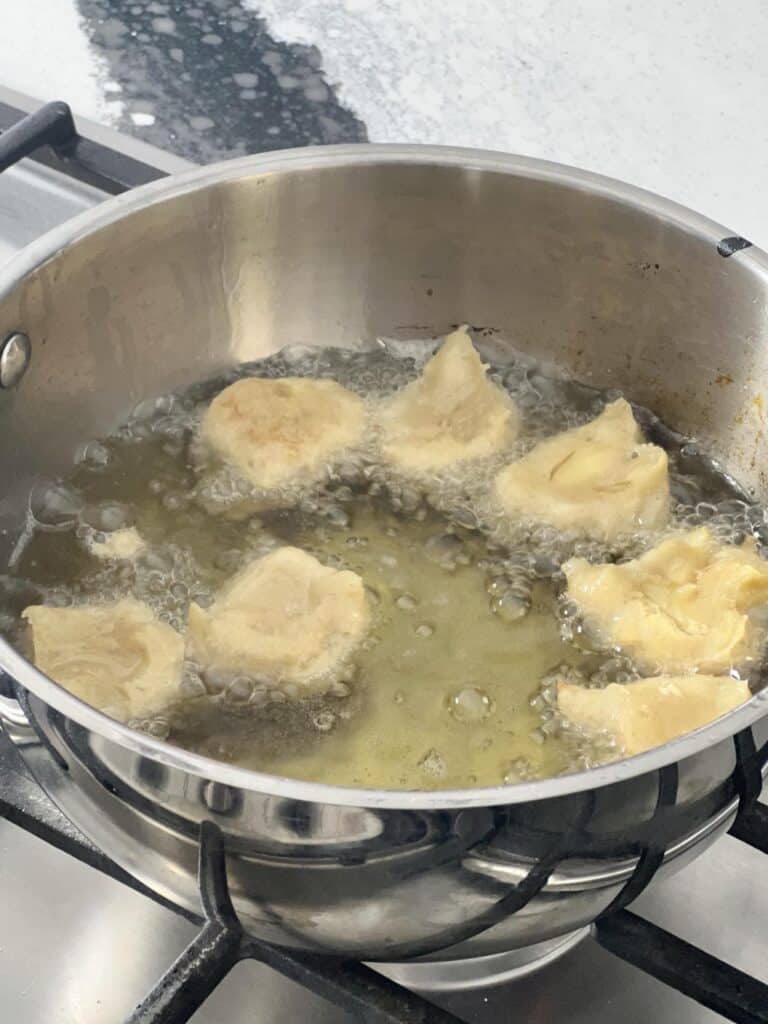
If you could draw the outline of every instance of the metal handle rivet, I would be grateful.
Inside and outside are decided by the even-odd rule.
[[[7,337],[0,348],[0,388],[9,389],[17,386],[27,369],[31,356],[31,344],[29,338],[24,333],[16,332]]]

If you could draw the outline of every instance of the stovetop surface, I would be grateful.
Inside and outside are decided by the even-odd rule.
[[[25,1024],[109,1024],[123,1019],[192,937],[196,928],[169,910],[11,824],[0,819],[0,988],[3,1021]],[[440,997],[441,1004],[468,1022],[546,1021],[580,1024],[668,1022],[698,1024],[723,1019],[609,954],[588,937],[561,959],[522,979],[482,991]],[[638,913],[767,983],[768,889],[765,859],[756,851],[728,835],[671,879],[655,884],[632,905]],[[28,160],[0,175],[0,263],[49,228],[105,199],[102,193]],[[278,1021],[344,1022],[351,1018],[264,966],[244,961],[229,975],[193,1019],[196,1024],[256,1024]],[[141,156],[170,171],[184,166],[176,157],[142,148]],[[114,144],[131,152],[132,140],[114,136]],[[10,98],[0,89],[0,101]]]

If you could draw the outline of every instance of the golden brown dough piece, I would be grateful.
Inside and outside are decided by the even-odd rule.
[[[29,606],[22,614],[31,627],[35,663],[44,673],[85,702],[119,720],[145,717],[160,711],[175,699],[181,676],[184,647],[183,638],[170,626],[158,620],[148,605],[127,597],[115,603],[75,607]]]
[[[445,470],[458,463],[490,455],[504,448],[516,438],[519,427],[519,413],[511,397],[486,377],[487,368],[474,348],[465,327],[446,337],[438,351],[426,364],[420,377],[406,386],[381,406],[378,417],[382,432],[381,450],[385,460],[402,472],[422,477]]]
[[[369,624],[369,613],[362,579],[354,572],[336,570],[325,566],[308,553],[293,547],[283,547],[248,565],[223,588],[212,607],[207,611],[192,603],[189,612],[189,647],[191,656],[202,666],[241,672],[273,685],[285,682],[308,684],[331,676],[334,670],[362,640]]]
[[[750,698],[748,683],[725,676],[693,675],[681,677],[666,676],[644,679],[623,684],[613,683],[602,689],[587,688],[563,682],[558,684],[558,706],[569,721],[590,731],[604,731],[613,736],[624,755],[630,756],[662,744],[709,723]]]
[[[666,524],[669,514],[668,458],[663,449],[645,442],[628,402],[620,399],[608,405],[595,420],[542,441],[525,456],[501,470],[495,481],[496,501],[506,514],[543,522],[562,529],[609,541],[631,531],[657,529]]]
[[[751,537],[738,547],[718,543],[707,527],[669,538],[636,559],[622,564],[593,565],[577,557],[562,566],[567,579],[567,594],[583,613],[586,623],[603,643],[620,647],[648,670],[675,673],[695,671],[723,673],[758,656],[764,633],[750,615],[768,602],[768,563],[759,556]]]
[[[202,440],[254,487],[263,491],[274,490],[297,479],[311,481],[322,478],[332,460],[361,442],[365,427],[365,405],[358,396],[333,381],[298,378],[265,379],[249,378],[240,380],[226,388],[212,401],[203,418],[200,435]]]

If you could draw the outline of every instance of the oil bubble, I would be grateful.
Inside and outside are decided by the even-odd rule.
[[[70,529],[74,526],[82,508],[82,499],[73,489],[61,483],[42,481],[34,485],[29,497],[29,510],[34,523],[43,530],[52,532]]]
[[[166,739],[170,733],[170,722],[161,716],[146,723],[144,731],[155,738],[162,739]]]
[[[212,695],[217,695],[223,692],[231,680],[231,674],[215,668],[206,668],[202,674],[202,680],[208,693]]]
[[[502,621],[506,623],[513,623],[525,617],[530,609],[530,601],[511,590],[507,590],[499,596],[492,598],[490,603],[491,611]]]
[[[493,703],[487,694],[477,687],[466,687],[449,697],[448,702],[449,711],[453,717],[459,721],[470,723],[483,721],[492,713]]]
[[[346,509],[339,505],[332,505],[325,510],[324,515],[328,522],[333,526],[339,529],[346,529],[350,527],[351,523],[351,519],[349,514]]]
[[[125,505],[115,502],[107,501],[87,506],[83,512],[83,520],[95,529],[107,533],[114,532],[132,525],[133,519],[131,512]]]
[[[321,732],[328,732],[333,729],[336,722],[336,717],[333,712],[326,710],[322,710],[315,714],[312,719],[312,723],[317,730]]]
[[[180,694],[183,699],[194,699],[200,697],[205,696],[207,689],[201,678],[196,675],[189,674],[182,679],[179,689]]]
[[[442,567],[454,571],[459,563],[467,564],[470,560],[464,551],[464,546],[460,538],[453,534],[447,533],[431,537],[426,541],[425,548],[428,557]]]
[[[225,695],[228,701],[239,704],[247,703],[251,699],[253,692],[253,685],[252,681],[244,677],[236,677],[227,686]]]
[[[100,469],[106,467],[110,461],[111,455],[109,450],[103,443],[96,441],[91,441],[82,451],[80,457],[80,461],[91,469]]]

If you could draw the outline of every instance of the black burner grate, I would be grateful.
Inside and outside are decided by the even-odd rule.
[[[229,898],[222,836],[217,826],[204,821],[200,834],[199,877],[202,914],[195,914],[168,902],[121,869],[83,836],[51,802],[28,773],[17,750],[0,729],[0,816],[200,925],[201,930],[130,1017],[127,1024],[184,1024],[239,960],[252,959],[260,961],[369,1024],[450,1024],[458,1019],[359,963],[285,950],[246,935]],[[608,951],[738,1024],[768,1024],[768,986],[623,908],[646,887],[663,860],[664,849],[649,845],[641,854],[636,869],[626,885],[594,927],[594,938]],[[114,195],[163,176],[162,171],[80,136],[66,103],[51,103],[29,116],[0,102],[0,172],[27,155]],[[768,808],[755,802],[762,786],[760,767],[768,751],[756,751],[750,729],[735,737],[740,811],[730,834],[764,853],[768,853]],[[660,773],[659,805],[673,799],[678,780],[675,768]]]
[[[360,1019],[376,1024],[456,1024],[458,1019],[359,963],[286,950],[245,935],[234,913],[228,894],[220,831],[210,822],[204,822],[201,829],[199,872],[202,914],[195,914],[164,899],[119,867],[82,835],[43,793],[28,772],[17,750],[0,728],[0,816],[201,926],[200,932],[129,1019],[129,1024],[184,1024],[236,963],[247,958],[264,963]]]
[[[183,1024],[240,959],[255,959],[271,967],[348,1012],[374,1024],[450,1024],[458,1019],[358,963],[285,950],[249,937],[245,934],[232,906],[228,891],[224,848],[220,831],[212,822],[203,822],[200,832],[199,882],[204,918],[203,928],[128,1020],[127,1024]]]
[[[646,920],[626,910],[622,910],[601,920],[595,928],[596,939],[605,949],[690,997],[738,1024],[764,1024],[768,1017],[768,987],[736,968],[714,957]]]
[[[285,950],[246,935],[234,913],[227,888],[221,833],[213,823],[205,821],[201,827],[199,873],[202,913],[198,915],[166,901],[123,870],[88,841],[49,800],[29,774],[13,744],[0,729],[0,816],[200,925],[201,931],[130,1017],[127,1024],[184,1024],[235,964],[243,959],[256,959],[369,1024],[450,1024],[458,1019],[359,963]],[[603,948],[738,1024],[768,1024],[768,986],[625,909],[615,909],[595,923],[594,936]],[[768,853],[768,807],[755,803],[740,814],[729,833],[761,852]]]

